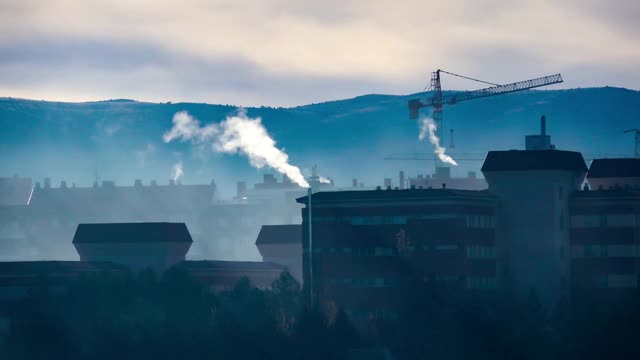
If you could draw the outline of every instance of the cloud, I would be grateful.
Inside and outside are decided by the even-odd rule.
[[[321,2],[305,2],[290,0],[249,1],[211,1],[191,0],[154,2],[114,0],[109,2],[60,0],[19,2],[0,0],[0,92],[8,96],[32,95],[41,98],[79,99],[83,97],[128,97],[151,101],[182,100],[233,103],[247,105],[293,105],[367,93],[410,93],[423,88],[430,71],[441,68],[491,80],[505,77],[500,68],[508,64],[514,74],[527,72],[529,62],[495,57],[495,66],[473,55],[482,50],[489,54],[527,54],[541,70],[552,73],[560,69],[587,67],[605,72],[612,67],[627,69],[640,62],[640,29],[636,24],[640,9],[637,1],[616,1],[614,5],[593,0],[556,2],[531,0],[439,1],[328,0]],[[626,75],[600,85],[638,87]],[[579,81],[588,81],[590,77],[581,75]]]

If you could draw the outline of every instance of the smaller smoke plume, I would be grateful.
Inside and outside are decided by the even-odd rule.
[[[210,144],[213,151],[221,153],[241,153],[247,156],[251,165],[257,168],[270,167],[285,175],[291,180],[302,187],[310,187],[298,167],[289,164],[288,156],[283,149],[278,149],[275,142],[269,135],[260,118],[249,118],[241,108],[237,115],[228,117],[222,122],[209,124],[202,127],[198,120],[194,118],[184,111],[176,113],[173,118],[173,128],[163,135],[163,140],[168,143],[176,139],[183,141],[190,141],[196,144]]]
[[[329,184],[331,183],[331,180],[327,178],[320,176],[319,177],[319,181],[320,183]]]
[[[457,166],[458,164],[453,158],[445,153],[446,149],[440,145],[440,140],[436,134],[437,126],[434,121],[430,118],[424,118],[420,123],[420,127],[419,140],[422,141],[428,134],[429,141],[434,147],[434,152],[442,162]]]
[[[179,163],[174,164],[172,172],[172,177],[174,182],[177,182],[183,175],[183,166],[182,161],[177,162]]]

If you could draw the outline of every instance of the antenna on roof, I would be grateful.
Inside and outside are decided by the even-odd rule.
[[[635,133],[635,144],[634,157],[636,158],[640,158],[640,129],[638,128],[634,128],[636,129],[630,129],[623,132],[626,133],[631,133],[631,132]]]

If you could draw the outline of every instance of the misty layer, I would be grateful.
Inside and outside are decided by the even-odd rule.
[[[420,123],[420,127],[419,140],[423,140],[428,135],[429,142],[434,146],[434,152],[442,162],[457,166],[458,164],[453,158],[445,153],[446,149],[440,145],[440,140],[436,134],[437,126],[434,121],[430,118],[423,118]]]
[[[276,148],[276,142],[272,139],[263,125],[261,118],[249,118],[244,111],[240,110],[237,115],[228,117],[224,121],[201,126],[198,120],[194,118],[184,111],[176,113],[173,118],[173,128],[164,134],[163,140],[168,143],[174,140],[187,141],[197,144],[210,143],[213,152],[233,154],[239,152],[247,156],[251,165],[257,168],[270,167],[285,175],[292,181],[302,187],[310,187],[298,167],[289,164],[288,156],[283,150]]]

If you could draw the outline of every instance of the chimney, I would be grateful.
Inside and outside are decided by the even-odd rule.
[[[358,182],[356,178],[355,177],[352,181],[352,186],[353,188],[357,188],[358,186]]]
[[[237,193],[236,197],[239,199],[245,197],[246,191],[246,183],[242,181],[238,182],[237,183]]]
[[[446,189],[446,183],[442,183],[442,189]]]
[[[47,189],[51,188],[51,179],[48,177],[44,179],[44,188]]]
[[[404,189],[405,187],[405,180],[404,171],[400,171],[399,174],[399,187],[400,189]]]
[[[543,138],[546,134],[546,119],[545,115],[542,115],[541,118],[541,136],[543,136]]]
[[[277,183],[277,180],[273,174],[264,174],[263,177],[263,183],[266,184],[270,184]]]

